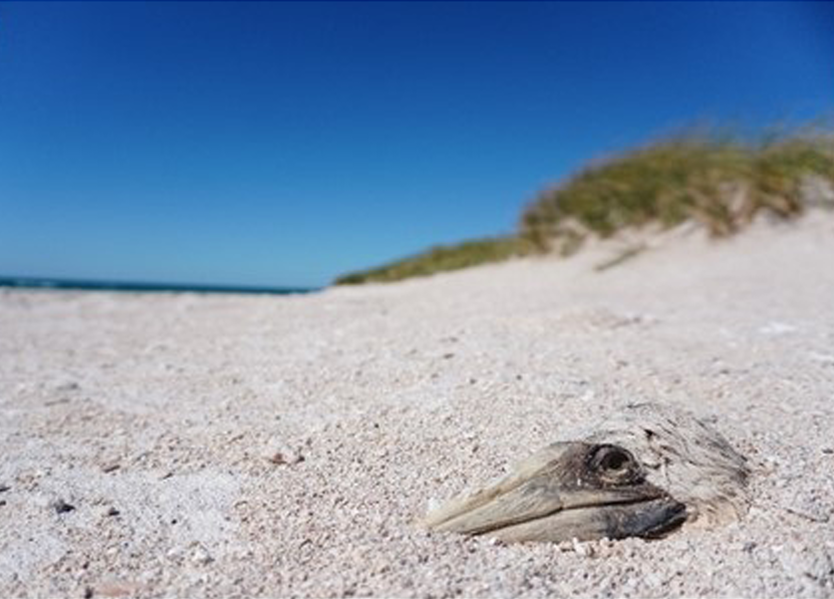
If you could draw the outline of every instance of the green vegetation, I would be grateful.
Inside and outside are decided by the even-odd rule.
[[[657,142],[587,168],[572,177],[565,183],[542,193],[521,215],[520,235],[542,251],[557,249],[565,253],[573,252],[590,233],[606,237],[625,227],[638,227],[651,223],[669,227],[691,218],[701,221],[712,234],[719,236],[730,234],[747,224],[762,209],[786,218],[799,214],[804,207],[803,187],[813,175],[834,183],[834,135],[820,131],[771,136],[765,140],[747,141],[738,136],[692,133]]]
[[[566,255],[575,251],[589,235],[607,237],[624,228],[657,224],[668,228],[691,218],[702,222],[714,236],[730,235],[747,224],[762,210],[786,219],[798,215],[809,201],[809,186],[822,183],[834,188],[834,132],[817,128],[783,133],[752,140],[736,134],[693,132],[667,138],[589,166],[555,187],[544,191],[522,212],[517,236],[469,241],[457,245],[435,247],[426,252],[371,270],[348,274],[336,280],[336,284],[392,281],[487,263],[538,252],[558,251]]]
[[[370,282],[389,282],[417,276],[424,276],[437,272],[454,270],[486,263],[502,261],[512,257],[524,255],[533,251],[532,245],[525,239],[515,236],[481,239],[450,246],[437,246],[427,251],[378,268],[345,275],[335,280],[335,284],[356,284]]]

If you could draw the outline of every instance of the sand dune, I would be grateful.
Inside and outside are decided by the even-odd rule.
[[[713,243],[696,230],[653,239],[649,250],[603,272],[594,269],[624,249],[615,242],[601,243],[569,259],[531,259],[390,285],[331,289],[315,295],[281,297],[4,291],[0,302],[0,596],[521,596],[833,596],[834,576],[834,217],[814,212],[795,224],[759,224],[737,238]],[[753,507],[742,522],[714,530],[684,529],[662,540],[502,546],[485,539],[427,533],[413,523],[430,505],[503,473],[515,461],[619,405],[642,399],[684,405],[708,420],[751,461]]]

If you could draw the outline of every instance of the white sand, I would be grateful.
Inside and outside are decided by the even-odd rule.
[[[712,244],[696,233],[672,235],[658,248],[601,273],[592,268],[617,250],[608,242],[568,260],[535,259],[383,286],[337,289],[310,296],[276,297],[0,291],[0,489],[0,569],[0,596],[422,596],[833,596],[834,580],[834,217],[815,213],[792,225],[759,225],[737,238]],[[754,470],[751,513],[740,523],[715,530],[682,530],[661,541],[628,540],[565,546],[500,546],[483,539],[426,533],[412,523],[430,504],[500,475],[513,462],[615,407],[639,399],[682,404],[705,417],[750,459]],[[76,508],[60,515],[54,508],[59,499]]]

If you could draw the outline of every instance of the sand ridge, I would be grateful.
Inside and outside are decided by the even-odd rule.
[[[388,285],[330,289],[314,295],[285,297],[1,291],[0,303],[0,596],[522,596],[833,596],[834,586],[834,221],[829,213],[812,213],[796,224],[761,224],[733,239],[711,242],[696,231],[675,234],[617,266],[599,272],[593,268],[623,250],[614,241],[596,245],[570,259],[529,259]],[[433,504],[505,473],[512,463],[626,402],[645,399],[683,405],[707,420],[751,460],[753,506],[744,521],[716,530],[684,530],[663,540],[514,546],[423,531],[413,522]]]

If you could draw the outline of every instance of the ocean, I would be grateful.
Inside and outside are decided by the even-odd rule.
[[[182,284],[143,282],[117,281],[102,281],[30,277],[0,276],[0,288],[44,289],[113,291],[139,293],[176,292],[182,292],[220,294],[265,294],[280,295],[309,293],[317,290],[317,288],[291,287],[273,287],[251,286]]]

